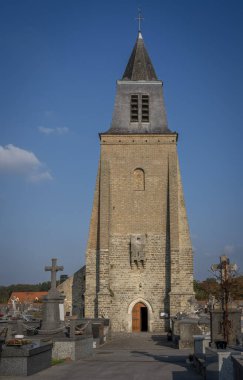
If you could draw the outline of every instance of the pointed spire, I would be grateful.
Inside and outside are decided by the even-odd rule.
[[[125,70],[122,80],[133,80],[131,81],[147,80],[149,81],[158,80],[156,74],[149,56],[146,50],[141,32],[139,30],[137,39],[131,55]]]

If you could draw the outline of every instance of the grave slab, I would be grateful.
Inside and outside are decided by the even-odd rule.
[[[51,366],[52,350],[52,343],[39,343],[36,342],[29,345],[19,347],[9,346],[3,346],[1,354],[0,365],[0,371],[1,375],[12,376],[26,376],[31,375],[47,368]]]

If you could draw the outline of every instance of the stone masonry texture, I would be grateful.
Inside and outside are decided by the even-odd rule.
[[[166,134],[123,134],[119,135],[105,134],[100,134],[101,146],[101,153],[95,192],[86,257],[85,317],[108,317],[111,321],[111,327],[113,331],[132,331],[132,307],[137,302],[142,302],[148,307],[148,331],[165,331],[168,327],[166,320],[160,318],[160,313],[164,312],[171,316],[190,307],[190,302],[193,295],[193,257],[177,154],[177,133]],[[145,261],[140,265],[136,265],[131,262],[131,238],[135,235],[145,236],[144,252]],[[133,182],[138,180],[134,175],[136,169],[142,169],[144,176],[144,187],[139,191]]]
[[[65,315],[74,315],[80,318],[84,317],[84,303],[85,281],[85,266],[77,271],[70,277],[61,284],[57,286],[57,290],[65,296],[64,303],[64,309]]]

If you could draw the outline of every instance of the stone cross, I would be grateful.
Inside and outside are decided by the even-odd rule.
[[[57,260],[56,258],[52,258],[52,266],[45,266],[45,271],[51,271],[51,289],[56,289],[56,272],[59,271],[63,271],[63,266],[56,266]]]

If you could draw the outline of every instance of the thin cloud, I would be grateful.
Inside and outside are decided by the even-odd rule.
[[[39,178],[38,182],[39,181],[44,180],[51,180],[52,177],[48,170],[46,170],[43,163],[38,159],[34,153],[15,146],[11,144],[4,146],[0,146],[0,173],[9,173],[21,175],[34,182],[38,181],[32,179]]]
[[[33,152],[28,151],[17,147],[11,144],[4,146],[0,146],[0,170],[3,171],[8,171],[23,172],[31,170],[31,169],[39,167],[41,164]]]
[[[50,110],[46,110],[44,113],[45,116],[48,117],[52,116],[56,113],[54,111]]]
[[[51,180],[53,179],[50,173],[51,172],[45,171],[44,172],[36,173],[37,174],[32,174],[29,178],[30,181],[33,182],[38,182],[47,180]]]
[[[52,135],[50,134],[59,135],[63,135],[68,133],[69,132],[69,128],[67,127],[60,127],[50,128],[42,126],[39,126],[38,129],[40,133],[47,135]]]

